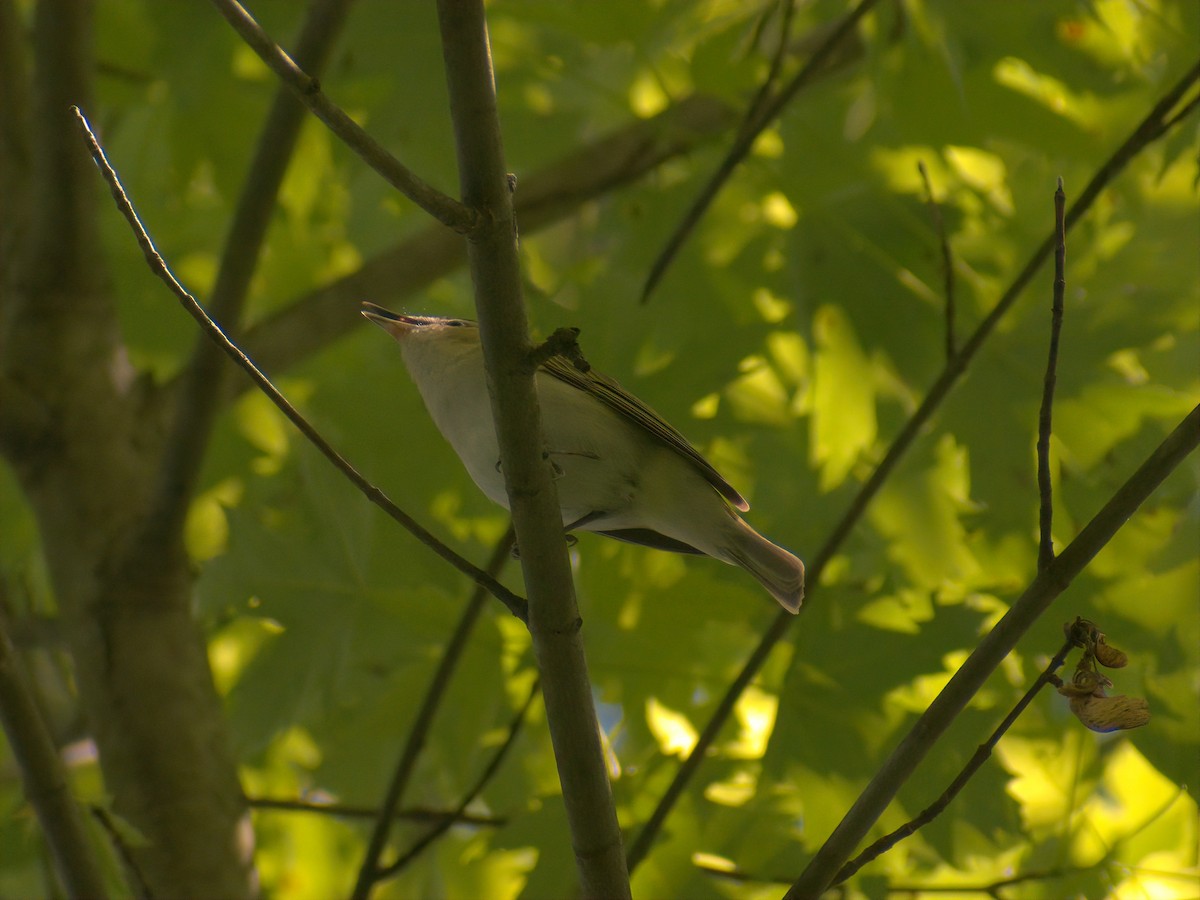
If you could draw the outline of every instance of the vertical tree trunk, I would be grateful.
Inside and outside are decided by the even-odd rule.
[[[22,103],[2,146],[5,262],[0,275],[0,445],[34,511],[75,664],[76,681],[116,811],[142,832],[146,844],[129,848],[154,896],[243,897],[255,893],[251,860],[252,840],[222,712],[209,671],[204,636],[190,614],[191,576],[180,533],[158,533],[144,521],[155,482],[165,402],[125,361],[112,290],[99,253],[97,176],[75,129],[70,106],[88,104],[92,79],[91,4],[85,0],[42,0],[34,13],[32,91],[16,83],[25,61],[12,58],[18,43],[4,39],[4,96]]]

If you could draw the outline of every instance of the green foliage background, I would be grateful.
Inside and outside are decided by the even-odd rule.
[[[586,356],[681,428],[752,502],[751,523],[804,558],[813,555],[944,363],[943,273],[916,162],[927,166],[954,255],[959,339],[974,328],[1050,229],[1056,176],[1072,197],[1197,53],[1200,7],[1185,0],[883,4],[860,32],[857,58],[798,97],[734,176],[648,305],[637,301],[651,259],[726,147],[713,141],[522,239],[530,313],[540,332],[578,324]],[[1051,272],[1041,272],[836,556],[786,641],[776,649],[633,880],[635,897],[778,897],[959,662],[1035,574],[1037,505],[1033,445],[1046,351]],[[895,828],[934,799],[1060,645],[1062,622],[1089,617],[1132,657],[1115,690],[1149,699],[1154,719],[1134,734],[1098,736],[1084,731],[1053,692],[1039,698],[947,814],[855,877],[846,896],[879,897],[902,886],[979,886],[1029,874],[1003,897],[1196,897],[1200,646],[1200,464],[1189,459],[1063,596],[931,754],[880,825]],[[228,410],[188,525],[199,603],[249,795],[375,805],[470,587],[336,476],[260,395],[246,392]],[[1200,396],[1200,277],[1196,117],[1135,160],[1068,238],[1066,315],[1055,421],[1055,545],[1064,546]],[[111,0],[98,5],[99,106],[92,117],[161,251],[195,295],[204,298],[274,80],[206,4]],[[768,68],[775,20],[754,40],[769,3],[504,0],[488,10],[509,165],[521,178],[608,131],[699,92],[741,108]],[[720,696],[777,610],[739,570],[583,536],[573,552],[589,660],[622,824],[635,830],[650,812]],[[289,371],[270,373],[333,442],[401,505],[473,559],[486,560],[507,519],[478,493],[429,421],[390,341],[365,326]],[[252,322],[343,275],[428,222],[310,120],[288,175],[250,302]],[[575,876],[549,743],[537,704],[511,755],[471,811],[505,819],[503,827],[456,827],[379,896],[565,896]],[[456,181],[433,5],[362,0],[355,8],[323,88],[424,178],[452,193]],[[494,603],[475,632],[422,756],[407,805],[449,809],[488,761],[535,674],[526,633]],[[322,815],[256,812],[260,877],[273,896],[306,899],[347,893],[363,850],[366,824]],[[197,334],[145,267],[116,214],[104,216],[104,242],[134,363],[164,380],[176,373]],[[29,610],[52,611],[33,527],[6,473],[0,477],[0,565],[28,590]],[[33,821],[3,816],[0,894],[27,895],[40,884]],[[410,311],[470,315],[470,288],[461,272],[402,305]],[[301,4],[255,3],[253,13],[281,41],[295,32]],[[818,0],[795,9],[797,35],[833,20],[846,5]],[[17,809],[21,792],[5,756],[0,806]],[[77,766],[79,792],[101,798],[96,771]],[[749,881],[720,879],[699,867],[736,867]],[[400,825],[400,848],[425,828]]]

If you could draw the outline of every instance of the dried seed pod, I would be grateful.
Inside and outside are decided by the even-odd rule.
[[[1120,668],[1126,665],[1128,661],[1127,654],[1115,647],[1107,643],[1104,635],[1100,633],[1094,647],[1093,651],[1096,661],[1107,668]]]
[[[1122,696],[1105,696],[1102,691],[1098,694],[1071,696],[1069,705],[1073,713],[1085,726],[1094,731],[1104,733],[1120,730],[1126,730],[1146,725],[1150,718],[1147,701],[1142,698]]]
[[[1112,685],[1109,681],[1098,673],[1088,669],[1077,668],[1071,682],[1061,684],[1057,689],[1059,693],[1070,698],[1096,696],[1103,696],[1104,688]]]

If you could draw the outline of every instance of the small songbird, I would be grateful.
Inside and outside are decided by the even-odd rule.
[[[554,469],[565,531],[585,530],[667,551],[706,555],[747,570],[788,612],[797,613],[804,595],[804,565],[797,557],[761,536],[735,513],[749,509],[748,503],[669,423],[610,379],[591,370],[584,372],[558,355],[550,357],[535,374],[546,451]],[[465,319],[400,315],[366,301],[361,313],[394,337],[400,344],[402,358],[435,424],[459,456],[476,485],[494,502],[509,508],[493,422],[479,330],[475,323]]]

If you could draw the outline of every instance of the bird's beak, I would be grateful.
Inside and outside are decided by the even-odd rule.
[[[368,301],[364,301],[361,305],[361,313],[366,318],[382,328],[398,340],[407,335],[417,323],[413,321],[409,317],[395,313]]]

